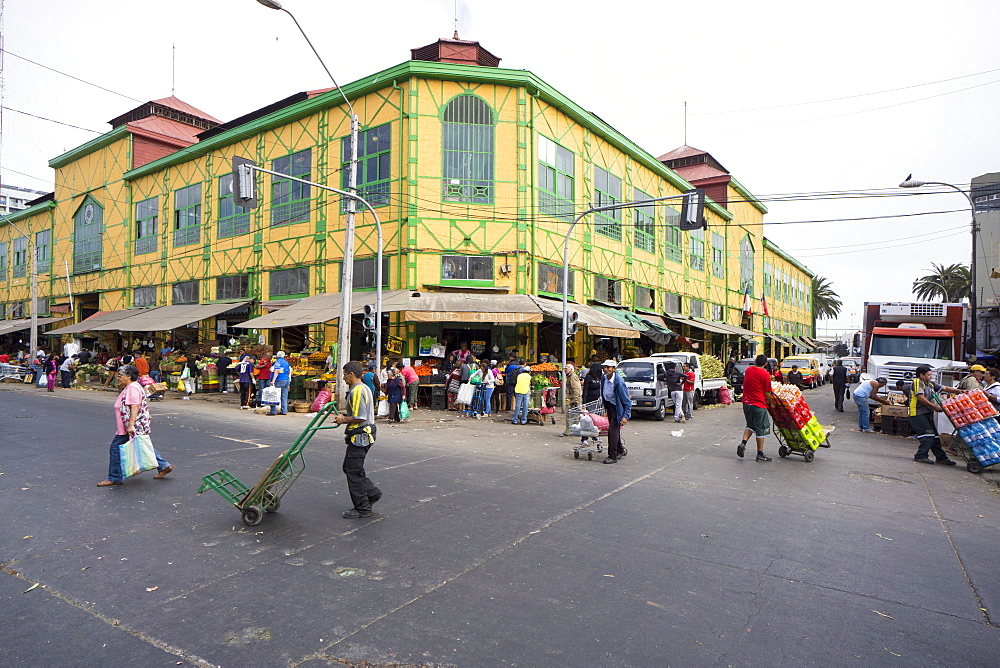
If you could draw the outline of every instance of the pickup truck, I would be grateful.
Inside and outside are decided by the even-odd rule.
[[[680,371],[683,363],[689,363],[695,373],[695,395],[694,408],[696,409],[703,403],[716,403],[718,399],[718,390],[728,384],[726,378],[703,378],[698,354],[685,352],[673,352],[671,353],[653,353],[651,358],[671,360],[676,363],[676,368]]]

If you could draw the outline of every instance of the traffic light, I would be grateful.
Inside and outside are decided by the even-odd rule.
[[[682,230],[692,230],[701,229],[706,226],[704,218],[705,192],[704,188],[697,188],[685,192],[683,197],[680,222],[679,227]]]
[[[365,304],[363,311],[363,325],[365,330],[371,332],[376,331],[376,316],[375,307],[370,304]]]
[[[234,204],[245,209],[252,209],[258,207],[255,172],[252,168],[256,166],[254,162],[248,159],[240,157],[233,157],[232,162],[233,167],[232,178],[232,185]]]
[[[579,313],[575,311],[570,311],[567,315],[567,331],[566,329],[567,336],[572,336],[577,333],[579,324]]]

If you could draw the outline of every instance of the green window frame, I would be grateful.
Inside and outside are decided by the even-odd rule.
[[[87,273],[100,270],[102,265],[103,208],[93,198],[87,197],[74,216],[73,251],[73,274]]]
[[[217,224],[217,238],[222,239],[249,233],[250,229],[250,214],[248,209],[235,204],[233,190],[233,173],[228,173],[218,177],[218,203]]]
[[[374,289],[376,286],[376,277],[375,273],[376,265],[376,257],[355,259],[353,265],[353,285],[355,290],[364,289]],[[382,256],[382,288],[389,288],[389,257]],[[343,283],[341,275],[341,285]],[[341,262],[341,271],[343,266]]]
[[[740,243],[740,271],[741,275],[740,288],[740,292],[745,292],[754,293],[754,269],[755,253],[753,244],[748,235],[743,237]]]
[[[697,271],[704,271],[705,267],[705,250],[704,229],[699,229],[689,231],[689,267]]]
[[[28,241],[27,237],[19,237],[12,240],[12,278],[20,278],[27,276],[28,254]]]
[[[481,283],[486,282],[492,283],[494,279],[494,256],[463,255],[441,255],[441,281],[472,281]]]
[[[603,276],[594,275],[594,292],[593,297],[595,300],[618,304],[622,304],[622,281],[608,278]]]
[[[683,233],[679,226],[680,224],[680,212],[669,205],[664,207],[665,217],[665,258],[676,263],[683,263]]]
[[[637,309],[656,310],[656,289],[649,287],[636,285],[634,289],[635,293],[633,307]]]
[[[664,294],[664,313],[682,313],[682,297],[678,294],[668,292]]]
[[[46,229],[36,233],[35,246],[35,250],[38,273],[50,273],[51,269],[51,230]]]
[[[712,320],[718,322],[725,323],[726,322],[725,318],[724,309],[722,305],[712,303],[710,306]]]
[[[704,318],[704,310],[705,302],[699,299],[689,298],[689,314],[694,317]]]
[[[303,297],[309,295],[309,267],[300,267],[285,270],[271,271],[269,275],[269,293],[272,298],[276,296],[287,297]]]
[[[139,255],[151,253],[155,253],[157,249],[159,207],[158,206],[158,197],[152,197],[135,203],[135,231],[134,254]]]
[[[463,94],[452,99],[445,107],[442,118],[443,179],[444,183],[443,196],[444,201],[480,204],[492,204],[494,200],[495,180],[495,115],[493,109],[482,99],[475,95]]]
[[[537,267],[538,287],[537,291],[561,296],[563,292],[563,266],[544,263],[538,263]],[[575,273],[571,268],[568,273],[568,286],[567,295],[572,299],[575,294]]]
[[[172,289],[172,304],[176,305],[183,304],[199,304],[199,280],[193,280],[173,284]]]
[[[386,206],[390,204],[391,148],[391,124],[388,123],[359,132],[357,190],[358,194],[366,199],[374,207]],[[351,140],[349,136],[341,140],[342,157],[341,164],[341,185],[344,190],[349,190]],[[346,211],[347,201],[345,197],[342,202],[342,209]]]
[[[0,242],[0,281],[6,281],[7,275],[7,256],[8,242]]]
[[[200,182],[174,191],[174,221],[173,244],[175,248],[199,243],[200,239],[201,215],[201,200],[202,190]]]
[[[311,187],[307,184],[272,175],[271,226],[276,226],[301,222],[308,222],[310,218],[311,203],[310,199]],[[311,167],[311,149],[307,149],[273,160],[271,169],[275,172],[310,181]]]
[[[725,237],[718,233],[712,232],[712,254],[711,271],[713,276],[721,279],[725,279]]]
[[[156,305],[157,292],[155,286],[142,286],[133,289],[132,302],[132,307],[150,307]]]
[[[249,294],[249,274],[240,274],[238,275],[224,276],[216,278],[216,300],[226,300],[247,298]]]
[[[599,207],[617,204],[621,202],[622,180],[603,168],[594,166],[594,206]],[[621,208],[605,212],[595,213],[596,218],[595,231],[602,235],[618,241],[622,240],[622,217]]]
[[[654,254],[656,245],[655,205],[649,204],[632,208],[634,231],[634,246],[639,249]],[[653,197],[638,189],[633,189],[633,201],[647,201]]]
[[[569,222],[574,219],[575,177],[575,157],[574,153],[542,135],[538,135],[537,146],[538,150],[537,197],[539,213]]]
[[[772,297],[772,265],[766,261],[763,265],[763,293],[765,297]]]

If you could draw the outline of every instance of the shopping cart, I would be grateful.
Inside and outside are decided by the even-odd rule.
[[[552,424],[556,424],[554,414],[559,388],[551,387],[532,389],[530,395],[527,422],[543,426],[549,418]]]
[[[603,453],[603,445],[600,440],[601,435],[607,436],[608,430],[608,419],[602,398],[594,401],[567,408],[566,429],[563,435],[570,436],[577,436],[581,438],[581,443],[573,448],[574,458],[579,459],[582,453],[586,453],[588,460],[593,460],[594,452]],[[625,439],[621,435],[620,440],[623,453],[627,454],[625,447]]]
[[[473,417],[479,419],[485,411],[485,393],[486,387],[482,382],[474,387],[475,389],[471,401],[465,405],[461,412],[462,417]]]
[[[323,425],[327,418],[337,413],[336,402],[329,402],[317,413],[289,449],[285,451],[276,459],[253,487],[248,487],[225,469],[219,470],[202,478],[202,484],[198,490],[198,495],[211,488],[241,512],[243,523],[248,526],[254,526],[262,522],[263,512],[274,512],[278,510],[281,499],[305,468],[305,462],[302,452],[305,446],[317,431],[327,429],[337,429],[340,425]]]

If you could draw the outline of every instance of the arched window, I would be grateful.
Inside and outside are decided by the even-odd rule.
[[[741,292],[748,292],[752,294],[754,291],[754,248],[749,236],[745,236],[740,243]]]
[[[444,196],[444,201],[489,204],[494,201],[494,168],[495,118],[493,110],[481,98],[471,95],[460,95],[450,101],[444,111],[442,132]]]
[[[74,246],[73,265],[75,274],[101,270],[102,255],[103,208],[94,200],[89,195],[74,216],[74,231],[73,242]]]

